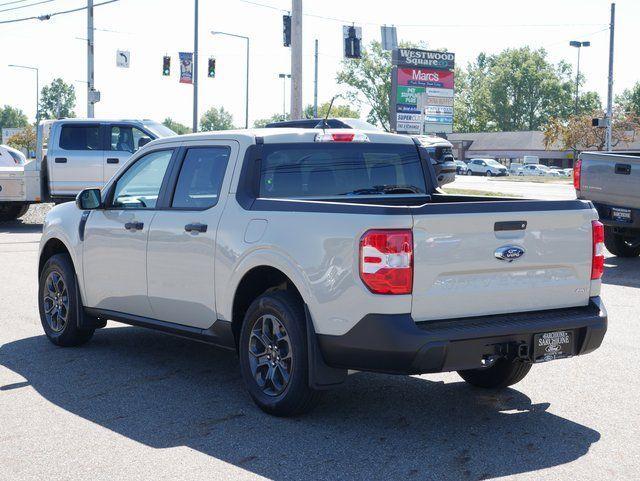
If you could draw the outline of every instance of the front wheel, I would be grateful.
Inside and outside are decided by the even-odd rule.
[[[251,305],[245,316],[240,336],[239,351],[241,372],[246,387],[255,403],[265,412],[278,416],[289,416],[303,413],[312,409],[319,400],[320,392],[309,388],[308,365],[308,356],[305,317],[301,301],[292,293],[285,291],[277,291],[257,297]]]
[[[466,173],[468,176],[472,176],[473,174],[472,170],[470,169],[468,169]]]
[[[492,175],[492,173],[489,169],[487,172],[486,170],[486,175],[487,177],[491,177]]]
[[[78,327],[78,313],[81,308],[77,287],[75,273],[71,259],[67,254],[57,254],[48,259],[40,275],[39,282],[39,310],[42,326],[49,340],[54,344],[65,347],[78,346],[90,340],[94,333],[94,329],[82,329]]]
[[[634,236],[624,236],[615,232],[614,228],[605,225],[605,235],[604,242],[607,249],[613,254],[618,257],[636,257],[640,255],[640,233],[638,233]]]
[[[520,381],[527,375],[533,364],[518,360],[510,361],[506,359],[499,359],[492,367],[458,371],[458,374],[468,383],[477,387],[498,389],[510,386]]]

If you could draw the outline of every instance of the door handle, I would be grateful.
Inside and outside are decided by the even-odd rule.
[[[197,223],[190,223],[192,224],[187,224],[184,228],[186,232],[199,232],[204,233],[206,232],[208,227],[207,224]]]
[[[107,164],[117,164],[119,163],[119,159],[117,158],[107,158]]]
[[[55,158],[54,162],[57,163],[67,163],[67,158]]]
[[[134,230],[132,231],[138,230],[142,230],[144,226],[143,222],[126,222],[124,226],[126,230]]]

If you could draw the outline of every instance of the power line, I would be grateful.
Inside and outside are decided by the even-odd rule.
[[[49,14],[41,15],[9,20],[0,21],[0,24],[6,24],[11,23],[22,22],[32,20],[48,20],[55,16],[62,15],[79,11],[86,10],[87,8],[86,6],[77,8],[64,11],[54,12]],[[120,0],[108,0],[103,2],[94,4],[94,7],[105,5],[119,1]]]
[[[4,6],[19,3],[23,3],[28,0],[15,0],[8,2],[0,3],[0,6]]]
[[[41,4],[50,3],[56,0],[42,0],[35,3],[30,4],[26,5],[17,6],[1,10],[0,9],[0,13],[10,11],[17,10],[36,6]]]

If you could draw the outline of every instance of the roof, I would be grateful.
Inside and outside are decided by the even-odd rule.
[[[72,117],[74,118],[50,119],[41,121],[41,123],[51,123],[56,122],[75,123],[80,122],[85,123],[89,122],[94,123],[100,123],[104,122],[113,123],[123,122],[138,123],[148,123],[152,122],[157,123],[161,123],[150,119],[128,119],[122,118],[118,119],[114,118],[78,118]]]

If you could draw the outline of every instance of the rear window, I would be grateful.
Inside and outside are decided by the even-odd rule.
[[[259,196],[265,198],[300,197],[322,197],[367,195],[426,194],[425,180],[420,159],[416,147],[412,145],[362,143],[321,143],[307,144],[264,144],[260,173]]]
[[[64,125],[61,130],[60,143],[60,148],[66,150],[101,150],[100,131],[99,125]]]

